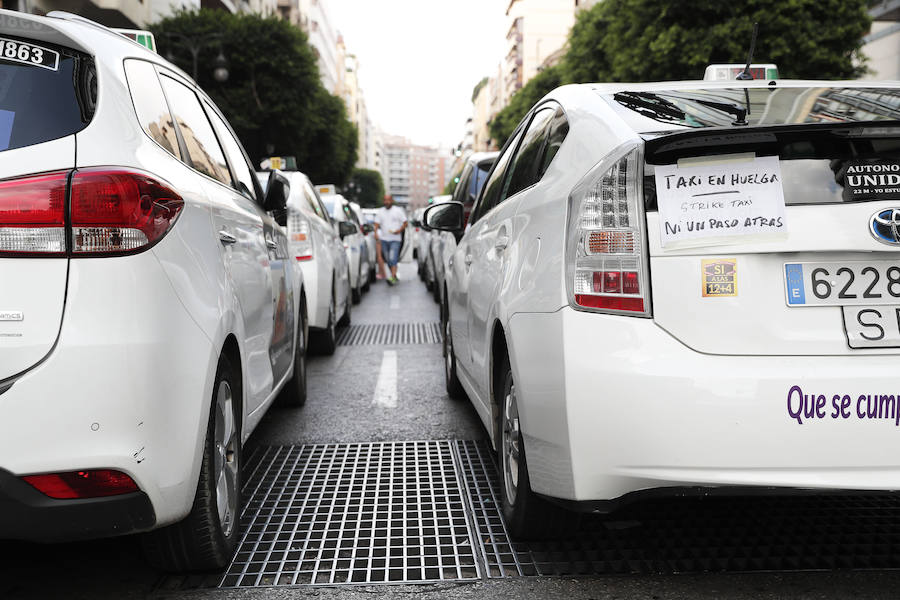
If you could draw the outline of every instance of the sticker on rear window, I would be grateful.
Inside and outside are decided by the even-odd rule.
[[[680,160],[678,165],[661,165],[655,167],[655,179],[658,204],[661,245],[665,248],[675,247],[679,248],[700,247],[716,244],[731,244],[759,240],[783,239],[786,235],[785,204],[779,158],[775,156],[759,157],[736,155],[732,157],[720,156]]]
[[[703,288],[702,297],[730,297],[737,296],[736,259],[704,259],[702,262]]]
[[[880,161],[849,161],[843,174],[844,181],[843,200],[849,202],[867,200],[889,200],[900,199],[900,161]]]
[[[20,63],[43,68],[54,71],[58,71],[60,53],[50,49],[21,41],[4,38],[0,38],[0,60]]]

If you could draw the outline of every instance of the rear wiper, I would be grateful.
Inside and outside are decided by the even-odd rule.
[[[692,98],[691,101],[724,113],[730,114],[735,116],[735,120],[731,125],[738,126],[748,125],[746,118],[749,112],[748,108],[743,107],[733,104],[695,98]],[[746,106],[749,106],[749,98]]]
[[[673,121],[682,122],[686,120],[686,114],[673,103],[655,94],[634,92],[619,92],[614,95],[614,99],[627,108],[655,120]]]

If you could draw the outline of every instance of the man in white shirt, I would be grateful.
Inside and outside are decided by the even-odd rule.
[[[391,286],[398,282],[396,275],[402,241],[402,236],[407,224],[407,218],[403,209],[395,205],[392,196],[386,195],[384,201],[384,206],[376,213],[375,223],[376,238],[380,240],[381,249],[384,260],[389,266],[391,277],[386,281]]]

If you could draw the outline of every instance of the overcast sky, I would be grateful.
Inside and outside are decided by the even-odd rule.
[[[492,74],[505,54],[506,8],[509,0],[323,0],[334,27],[342,34],[348,52],[356,55],[360,62],[360,80],[370,117],[386,133],[406,136],[418,143],[454,146],[462,140],[466,118],[472,115],[471,93],[481,77]]]

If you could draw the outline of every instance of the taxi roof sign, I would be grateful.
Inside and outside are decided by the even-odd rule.
[[[115,32],[126,37],[152,51],[157,52],[155,41],[155,38],[152,32],[144,30],[112,28]]]
[[[260,164],[261,168],[265,170],[271,169],[286,170],[297,170],[297,164],[295,156],[283,156],[285,157],[272,156],[262,160]]]
[[[336,186],[333,184],[325,184],[321,185],[317,185],[316,188],[320,195],[332,195],[336,194]]]
[[[745,64],[714,64],[706,67],[703,80],[708,81],[721,81],[736,80],[746,66]],[[771,63],[754,63],[749,65],[749,70],[750,74],[754,80],[778,80],[778,69],[776,65]]]

